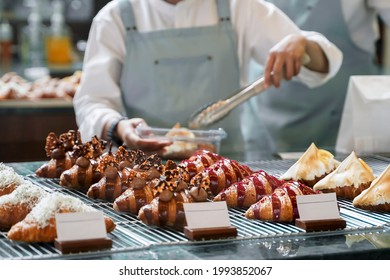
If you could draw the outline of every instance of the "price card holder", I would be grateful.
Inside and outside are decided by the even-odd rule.
[[[214,202],[184,203],[184,209],[186,217],[187,225],[184,229],[184,233],[187,238],[191,240],[202,240],[217,239],[235,237],[237,236],[237,230],[235,227],[231,226],[228,213],[227,206],[225,200],[220,202]]]
[[[112,248],[112,240],[106,236],[107,234],[103,214],[100,210],[96,212],[78,213],[56,213],[56,221],[57,237],[54,244],[56,248],[64,254],[98,250]]]
[[[297,196],[297,202],[298,210],[300,218],[295,221],[296,226],[303,229],[308,232],[319,231],[342,229],[346,227],[346,221],[340,217],[336,194],[334,193],[326,193],[328,194],[308,195],[303,195]]]

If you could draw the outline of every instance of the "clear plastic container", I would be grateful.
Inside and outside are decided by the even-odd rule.
[[[144,126],[138,126],[136,129],[137,134],[142,138],[146,139],[167,140],[171,141],[174,143],[167,147],[165,152],[162,156],[167,159],[178,160],[184,159],[189,157],[197,150],[203,149],[217,153],[219,153],[222,140],[227,137],[227,133],[222,128],[211,130],[191,130],[187,128],[180,127],[168,128],[160,128]]]

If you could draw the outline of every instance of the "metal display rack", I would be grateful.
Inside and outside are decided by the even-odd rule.
[[[306,232],[292,224],[267,222],[247,219],[244,215],[245,209],[229,208],[229,216],[232,225],[237,228],[238,234],[236,238],[230,239],[195,241],[188,240],[183,232],[174,229],[153,227],[145,225],[134,215],[115,212],[111,203],[92,199],[80,192],[67,189],[60,186],[57,179],[38,178],[33,171],[27,169],[21,165],[16,163],[10,165],[27,179],[49,192],[59,192],[79,198],[87,204],[92,206],[112,218],[116,225],[116,229],[108,235],[113,241],[112,249],[90,252],[85,252],[74,254],[63,254],[50,243],[32,243],[14,242],[7,239],[6,232],[0,232],[0,259],[67,259],[82,258],[86,259],[98,257],[102,258],[117,253],[122,253],[140,250],[148,250],[166,246],[180,245],[193,245],[206,244],[212,242],[231,242],[235,240],[266,240],[278,237],[290,239],[302,239],[312,236],[343,235],[358,233],[374,233],[390,229],[390,213],[373,212],[355,208],[349,200],[338,200],[340,207],[340,215],[347,223],[347,227],[341,230],[318,232]],[[253,170],[262,169],[276,176],[282,175],[295,161],[291,160],[270,160],[244,163],[250,166]],[[362,158],[373,170],[375,175],[379,175],[390,163],[389,159],[376,156]]]

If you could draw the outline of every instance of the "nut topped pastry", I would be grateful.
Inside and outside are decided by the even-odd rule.
[[[379,211],[383,211],[390,212],[390,164],[371,184],[368,188],[362,191],[358,196],[353,199],[353,205],[356,207],[368,210]]]
[[[353,152],[346,158],[345,158],[337,168],[337,169],[315,184],[313,188],[315,190],[320,190],[323,192],[336,192],[337,197],[351,199],[351,200],[361,193],[363,190],[368,188],[375,177],[371,168],[360,158],[358,158],[355,152]]]
[[[316,145],[312,143],[302,156],[282,175],[280,179],[285,181],[294,180],[299,181],[312,188],[316,183],[334,170],[339,166],[340,162],[335,159],[332,153],[323,149],[318,149]]]

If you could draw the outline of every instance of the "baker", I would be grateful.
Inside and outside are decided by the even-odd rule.
[[[82,138],[86,141],[95,135],[119,143],[124,143],[127,147],[152,152],[160,152],[169,142],[141,139],[135,132],[135,127],[140,124],[162,127],[172,127],[177,121],[185,126],[189,116],[195,109],[209,102],[228,97],[232,93],[248,83],[250,61],[254,60],[265,67],[266,86],[271,87],[279,87],[283,76],[287,81],[294,77],[301,82],[313,87],[325,83],[337,73],[342,61],[342,55],[338,48],[320,33],[302,31],[283,13],[273,5],[260,0],[186,0],[180,1],[146,0],[116,0],[110,2],[98,12],[92,23],[83,65],[83,76],[74,99],[74,105],[77,121]],[[221,154],[243,154],[245,147],[240,121],[242,108],[238,108],[225,119],[214,126],[224,128],[229,136],[222,145]],[[310,63],[303,67],[301,61],[305,53],[310,56]]]

